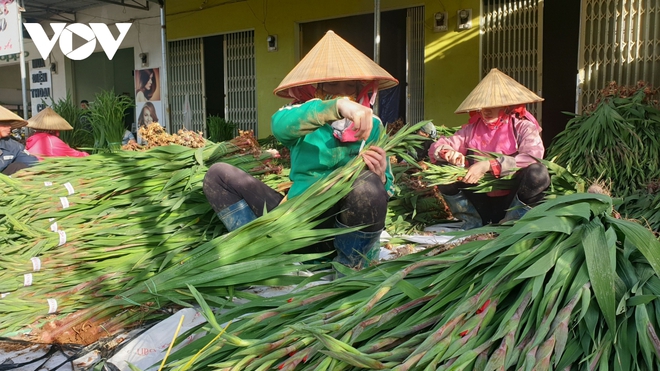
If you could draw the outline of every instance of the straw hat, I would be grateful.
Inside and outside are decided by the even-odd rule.
[[[328,31],[325,35],[293,69],[282,81],[274,91],[278,96],[288,98],[287,92],[289,88],[322,82],[335,81],[367,80],[378,81],[379,90],[387,89],[396,86],[399,81],[368,57],[332,31]]]
[[[73,128],[67,121],[58,114],[50,107],[47,107],[34,116],[29,119],[27,127],[37,130],[57,131],[68,130],[72,130]]]
[[[26,121],[20,117],[4,107],[0,105],[0,124],[10,124],[12,129],[23,127],[27,125],[27,121]]]
[[[543,101],[544,99],[540,97],[512,78],[495,68],[493,68],[472,91],[465,99],[454,113],[464,113],[485,108],[513,106],[518,105]]]

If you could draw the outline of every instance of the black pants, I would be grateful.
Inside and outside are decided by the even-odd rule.
[[[223,163],[218,163],[211,166],[204,178],[203,189],[207,199],[216,213],[244,199],[257,217],[263,216],[264,207],[268,212],[280,204],[284,196],[249,174],[231,165]],[[319,229],[335,227],[335,214],[338,221],[347,226],[365,226],[361,231],[370,232],[379,231],[384,228],[387,208],[388,195],[379,177],[369,170],[364,170],[353,185],[353,189],[336,205],[322,214],[318,219],[327,219],[315,228]],[[306,252],[329,251],[334,249],[331,242],[318,244],[304,250]]]
[[[503,219],[515,196],[517,195],[520,201],[530,206],[534,206],[543,199],[545,190],[550,186],[550,176],[548,170],[543,164],[538,163],[534,163],[517,171],[514,175],[514,185],[510,193],[504,196],[495,197],[491,197],[484,193],[476,193],[466,188],[474,185],[458,182],[446,185],[439,185],[438,188],[442,194],[454,195],[461,191],[465,194],[468,199],[474,205],[482,219],[483,224],[496,223]]]
[[[2,174],[9,175],[11,175],[20,170],[28,167],[29,165],[24,163],[18,162],[14,162],[7,166],[2,172]]]

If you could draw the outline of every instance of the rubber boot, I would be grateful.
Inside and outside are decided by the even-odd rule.
[[[256,216],[245,200],[240,200],[217,213],[217,215],[229,232],[235,230],[257,218]]]
[[[483,225],[481,217],[476,209],[461,190],[455,195],[447,195],[443,194],[444,199],[448,205],[454,217],[463,221],[462,229],[467,230],[477,228]]]
[[[530,206],[522,202],[518,197],[517,194],[512,201],[504,217],[500,222],[500,224],[510,221],[519,219],[523,217],[531,208]]]
[[[334,246],[337,252],[336,261],[348,267],[355,269],[360,269],[370,263],[372,259],[378,257],[380,249],[380,239],[381,231],[369,232],[356,231],[339,235],[334,238]],[[336,227],[341,228],[349,228],[338,221],[336,221]]]

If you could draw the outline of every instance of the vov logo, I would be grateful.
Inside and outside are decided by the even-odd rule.
[[[77,23],[67,25],[66,23],[50,23],[54,33],[52,39],[47,36],[41,24],[37,23],[23,23],[26,28],[43,59],[48,57],[58,39],[60,48],[63,54],[73,60],[82,60],[90,56],[95,51],[97,39],[109,60],[112,60],[121,43],[125,37],[132,24],[130,23],[116,23],[116,26],[119,31],[119,35],[117,39],[114,38],[107,25],[102,23],[91,23],[88,25]],[[88,41],[84,44],[73,51],[73,35],[75,34],[86,41]]]

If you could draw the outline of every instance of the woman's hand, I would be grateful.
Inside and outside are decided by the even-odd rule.
[[[386,182],[385,172],[387,168],[387,164],[388,158],[385,151],[381,148],[376,146],[371,146],[360,154],[363,158],[369,170],[370,170],[380,177],[383,184],[387,183]]]
[[[486,160],[484,161],[480,161],[475,163],[469,168],[467,173],[465,177],[463,178],[462,182],[469,184],[476,184],[482,179],[486,172],[490,170],[490,162]]]
[[[461,166],[461,167],[465,166],[465,157],[461,152],[451,149],[449,149],[444,155],[444,160],[456,166]],[[440,158],[440,157],[437,152],[435,158]]]
[[[353,122],[353,127],[357,132],[355,137],[367,140],[371,133],[373,125],[373,113],[372,109],[347,99],[338,99],[336,104],[339,113],[342,117],[347,118]]]

